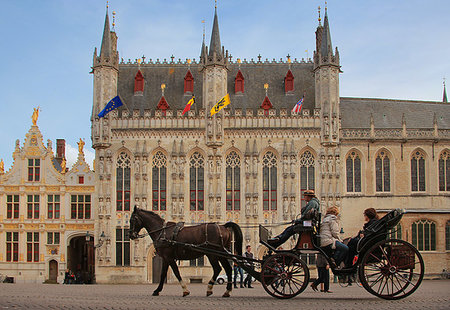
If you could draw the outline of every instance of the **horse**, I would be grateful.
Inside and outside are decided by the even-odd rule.
[[[223,297],[229,297],[232,290],[232,268],[226,256],[230,254],[231,247],[232,233],[228,228],[234,232],[236,253],[242,256],[242,243],[243,239],[242,232],[238,224],[231,222],[221,225],[214,223],[208,223],[192,226],[183,227],[173,222],[165,222],[159,215],[151,211],[144,210],[135,206],[130,219],[130,239],[140,238],[139,233],[143,227],[145,228],[153,241],[157,254],[163,259],[162,270],[159,284],[152,296],[158,296],[162,290],[167,274],[169,265],[171,267],[183,290],[183,297],[190,294],[185,283],[182,279],[177,265],[176,260],[192,260],[207,255],[214,272],[212,277],[208,283],[206,296],[210,296],[213,292],[213,286],[222,269],[220,265],[225,269],[228,281]],[[223,253],[225,256],[218,256],[207,253],[203,253],[188,246],[192,244]]]

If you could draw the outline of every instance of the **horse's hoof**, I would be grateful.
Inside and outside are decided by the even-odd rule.
[[[189,291],[185,291],[184,293],[183,291],[183,297],[185,297],[189,295],[191,293]]]
[[[227,292],[226,292],[221,296],[224,297],[230,297],[230,294]]]
[[[159,296],[159,292],[154,291],[152,295],[153,296]]]
[[[213,292],[211,291],[207,291],[206,294],[206,296],[209,296],[213,294]]]

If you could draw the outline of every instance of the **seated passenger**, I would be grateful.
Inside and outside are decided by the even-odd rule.
[[[295,225],[300,224],[305,220],[311,220],[319,211],[320,207],[320,203],[315,195],[313,190],[305,190],[304,193],[304,200],[308,203],[301,210],[301,218],[292,222],[295,224],[288,227],[279,235],[273,238],[268,240],[269,245],[275,248],[279,247],[281,245],[289,239],[295,232]]]
[[[378,221],[379,218],[377,213],[375,209],[373,208],[368,208],[363,212],[365,224],[363,225],[363,229],[358,232],[357,236],[351,238],[349,242],[348,243],[349,252],[345,263],[346,267],[352,267],[354,258],[357,253],[357,247],[358,243],[367,233],[366,229],[373,224]]]
[[[339,209],[335,206],[330,206],[327,210],[320,227],[320,236],[321,248],[329,255],[332,251],[333,248],[335,251],[333,256],[335,265],[334,264],[333,269],[339,269],[341,264],[347,256],[348,250],[347,245],[343,244],[340,235],[340,230],[337,217],[339,214]]]

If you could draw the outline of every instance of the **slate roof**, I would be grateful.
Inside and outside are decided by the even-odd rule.
[[[382,99],[356,98],[352,98],[340,97],[340,112],[342,119],[342,129],[359,128],[370,128],[370,115],[373,115],[375,128],[402,128],[402,118],[404,113],[407,128],[415,129],[428,128],[434,128],[433,120],[436,113],[437,124],[439,129],[450,129],[450,104],[437,102]]]
[[[233,110],[237,108],[246,109],[253,109],[255,114],[260,107],[265,97],[264,83],[269,83],[268,96],[277,112],[282,108],[292,109],[297,101],[303,96],[303,92],[306,92],[304,104],[304,109],[314,109],[315,93],[313,63],[291,63],[291,70],[294,76],[294,92],[285,95],[284,79],[289,68],[289,63],[249,62],[251,63],[241,63],[240,70],[244,77],[244,94],[235,94],[235,78],[239,69],[239,64],[233,63],[228,65],[228,79],[227,86],[231,101],[230,108]],[[184,95],[184,78],[188,69],[188,64],[169,63],[165,64],[144,64],[139,67],[145,79],[143,96],[134,96],[134,79],[138,69],[138,64],[119,64],[118,93],[131,111],[140,109],[143,116],[143,110],[151,110],[152,116],[161,97],[161,83],[167,84],[164,94],[171,110],[182,110],[192,95]],[[199,71],[203,66],[196,64],[191,64],[190,69],[194,79],[194,93],[196,97],[196,103],[193,107],[197,112],[202,106],[202,88],[203,73]],[[126,107],[121,107],[118,111],[123,111]]]

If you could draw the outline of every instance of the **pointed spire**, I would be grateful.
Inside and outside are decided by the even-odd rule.
[[[179,156],[185,156],[184,149],[183,140],[181,140],[180,145]]]
[[[258,154],[257,145],[256,140],[254,140],[253,149],[253,156],[257,156]]]
[[[177,156],[178,154],[176,148],[176,141],[174,140],[173,142],[172,151],[171,155],[173,156]]]
[[[203,28],[203,37],[201,51],[200,60],[201,62],[205,62],[206,60],[207,54],[205,40],[205,20],[202,20]]]
[[[327,11],[325,8],[325,13],[323,30],[321,44],[321,48],[320,52],[322,57],[327,57],[329,53],[333,54],[331,39],[331,31],[330,33],[328,18]]]
[[[219,55],[222,60],[223,58],[222,48],[220,40],[219,28],[217,12],[217,4],[216,4],[212,31],[210,44],[209,47],[209,57],[213,57],[213,56],[215,52],[218,58]]]
[[[295,156],[295,151],[294,140],[291,140],[291,143],[290,156]]]
[[[285,141],[284,139],[283,150],[282,155],[284,156],[288,156],[287,145],[286,139]]]
[[[448,102],[447,97],[446,88],[445,81],[445,77],[443,83],[444,88],[443,93],[443,103],[447,103]]]
[[[103,34],[101,47],[100,56],[109,57],[111,56],[111,40],[110,27],[108,9],[108,5],[107,5],[105,21]]]
[[[246,142],[245,155],[245,156],[249,156],[251,155],[250,150],[249,141],[247,138]]]

